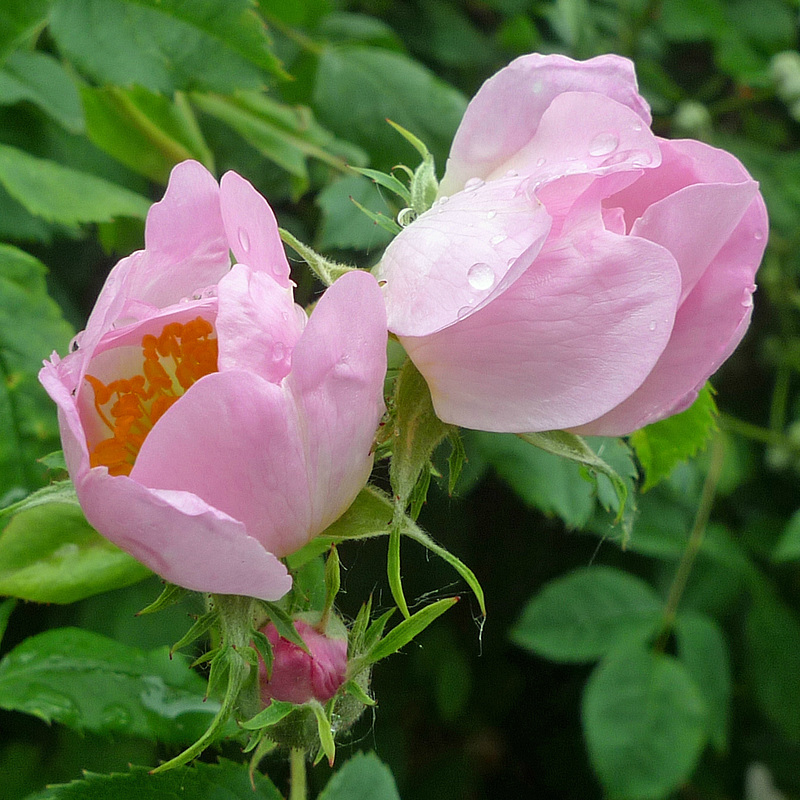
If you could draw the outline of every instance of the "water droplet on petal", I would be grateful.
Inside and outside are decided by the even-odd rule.
[[[644,153],[633,159],[631,163],[633,167],[642,167],[650,165],[652,162],[652,156],[646,153]]]
[[[481,291],[491,288],[495,281],[495,277],[494,272],[489,264],[480,262],[472,265],[469,269],[467,273],[468,282],[472,288]]]
[[[516,177],[519,175],[518,171],[513,169],[509,169],[505,174],[505,177]]]
[[[397,214],[397,222],[401,227],[405,227],[415,220],[416,216],[416,212],[411,207],[405,207]]]
[[[537,94],[541,92],[543,88],[543,81],[539,80],[535,80],[531,85],[531,89],[534,94]]]
[[[473,191],[479,188],[484,185],[485,181],[480,178],[474,177],[469,179],[465,182],[464,189],[465,192]]]
[[[607,155],[616,150],[619,144],[619,139],[617,135],[609,132],[601,133],[594,137],[589,146],[589,155],[595,157]]]
[[[470,313],[472,309],[468,305],[460,308],[457,312],[457,319],[463,319],[466,315]]]
[[[643,129],[643,125],[642,122],[638,121],[633,124],[633,129],[635,132],[639,132]]]
[[[442,210],[442,206],[449,200],[449,196],[442,196],[437,199],[433,203],[432,207],[437,208],[439,212]]]
[[[656,330],[656,323],[655,321],[651,321],[649,325],[649,329],[651,332]]]
[[[243,228],[238,229],[238,236],[239,242],[242,248],[245,252],[249,252],[250,248],[250,241],[248,232]]]
[[[284,360],[286,353],[286,349],[284,344],[280,341],[276,341],[273,346],[272,353],[272,361],[277,362]]]
[[[492,210],[487,213],[487,220],[491,220],[492,219],[497,215],[497,211],[496,210]]]
[[[764,232],[761,230],[756,230],[754,237],[755,239],[761,241],[764,237]]]
[[[504,234],[497,234],[490,239],[490,243],[495,246],[505,241],[508,237]]]
[[[753,293],[756,287],[752,286],[750,287],[746,287],[743,293],[741,303],[743,307],[748,308],[752,307],[754,303],[753,298]]]

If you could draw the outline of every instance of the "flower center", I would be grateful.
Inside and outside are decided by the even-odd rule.
[[[141,344],[143,356],[142,373],[112,381],[107,385],[92,375],[85,375],[94,392],[94,405],[101,419],[112,435],[98,443],[90,452],[90,467],[105,466],[111,475],[129,475],[145,438],[161,416],[200,378],[217,371],[218,344],[211,324],[200,316],[185,324],[171,322],[166,325],[159,336],[148,334],[143,337]]]

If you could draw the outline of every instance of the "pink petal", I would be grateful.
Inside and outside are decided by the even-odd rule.
[[[291,588],[292,580],[282,563],[246,532],[242,524],[187,492],[154,491],[125,476],[110,477],[105,468],[94,468],[76,486],[81,505],[90,523],[107,538],[145,564],[166,580],[196,591],[245,595],[276,601]]]
[[[630,233],[660,244],[670,251],[676,259],[682,275],[682,291],[681,300],[685,299],[723,246],[728,240],[750,205],[758,189],[757,183],[751,180],[737,184],[712,183],[689,186],[650,206],[634,224]]]
[[[496,171],[531,139],[538,127],[541,117],[556,97],[565,92],[596,92],[631,108],[649,128],[651,118],[647,105],[638,93],[633,64],[629,60],[613,55],[600,56],[583,62],[575,61],[564,56],[532,54],[517,59],[486,81],[469,105],[454,140],[440,192],[450,195],[461,189],[470,177],[484,178]]]
[[[429,337],[400,339],[429,384],[436,412],[446,422],[482,430],[516,432],[557,429],[580,424],[613,407],[639,386],[655,364],[669,337],[680,290],[680,274],[671,255],[658,245],[605,231],[595,222],[548,243],[531,268],[504,293],[475,314]]]
[[[157,307],[162,308],[193,294],[198,290],[216,284],[230,267],[229,250],[220,212],[219,188],[215,179],[203,166],[194,161],[184,161],[173,169],[164,198],[152,206],[148,214],[145,236],[147,259],[140,264],[126,290],[127,299],[137,299]]]
[[[398,235],[387,249],[381,262],[374,271],[377,278],[386,283],[383,289],[388,311],[389,329],[402,336],[422,336],[438,331],[480,308],[504,290],[527,268],[539,252],[550,228],[550,218],[543,206],[527,189],[527,180],[506,179],[475,186],[437,204]]]
[[[757,194],[732,235],[716,256],[678,311],[671,339],[660,359],[642,386],[625,401],[605,415],[580,428],[576,432],[594,435],[624,435],[685,408],[693,401],[703,384],[734,350],[746,331],[752,311],[753,280],[764,251],[768,226],[767,213],[761,196]]]
[[[246,264],[255,271],[266,270],[283,287],[290,287],[290,269],[280,237],[276,219],[266,200],[259,194],[249,182],[234,172],[227,172],[221,179],[220,188],[222,217],[230,246],[238,262]]]
[[[601,175],[638,168],[656,166],[660,163],[661,155],[656,138],[634,110],[608,97],[592,92],[573,92],[557,95],[542,115],[537,128],[530,141],[513,154],[496,170],[490,174],[490,178],[499,177],[508,169],[530,176],[540,184],[566,175],[586,173]]]
[[[252,372],[276,384],[289,373],[291,366],[291,353],[303,330],[297,314],[290,290],[282,287],[266,272],[255,272],[248,266],[237,263],[218,285],[218,310],[216,324],[219,346],[219,371],[238,369]]]
[[[293,354],[293,368],[286,382],[293,394],[303,426],[302,444],[308,471],[312,530],[320,531],[337,519],[349,506],[368,478],[373,464],[372,446],[378,425],[384,412],[383,385],[386,369],[386,313],[382,295],[374,278],[369,273],[354,271],[341,276],[324,294],[317,305]]]
[[[158,421],[143,444],[131,473],[131,479],[151,488],[190,492],[243,525],[248,535],[258,540],[264,548],[280,557],[292,552],[319,531],[310,531],[309,489],[297,411],[288,391],[249,372],[230,371],[208,375],[198,381]]]

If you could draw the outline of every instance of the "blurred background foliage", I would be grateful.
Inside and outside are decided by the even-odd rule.
[[[760,182],[771,217],[770,243],[760,274],[753,325],[740,349],[714,380],[720,414],[712,445],[640,495],[626,550],[619,530],[610,528],[582,471],[507,436],[466,435],[469,462],[454,497],[434,484],[419,522],[475,570],[486,591],[489,616],[481,628],[476,605],[467,599],[373,674],[378,710],[360,723],[338,757],[373,749],[391,769],[403,800],[506,797],[731,798],[754,800],[800,797],[800,229],[800,65],[797,0],[214,0],[3,0],[0,20],[0,509],[62,474],[56,460],[36,460],[59,448],[54,408],[35,379],[42,358],[66,345],[83,323],[110,266],[141,244],[147,204],[160,197],[173,164],[195,157],[218,175],[231,168],[243,174],[269,199],[282,225],[326,254],[364,267],[375,263],[388,237],[351,202],[394,216],[400,207],[347,164],[385,170],[418,156],[384,121],[388,117],[428,143],[440,171],[467,100],[487,77],[518,55],[538,50],[584,58],[610,51],[633,57],[660,136],[698,138],[736,153]],[[160,582],[128,564],[117,564],[66,502],[60,512],[13,516],[0,537],[0,593],[53,603],[0,603],[1,655],[48,629],[74,626],[147,651],[177,641],[189,625],[190,602],[152,617],[133,617],[158,594]],[[128,763],[150,764],[176,751],[159,722],[171,713],[164,697],[151,718],[57,709],[57,698],[8,696],[9,657],[0,673],[1,796],[15,800],[91,772],[126,771]],[[385,541],[341,546],[344,573],[340,610],[351,617],[371,591],[379,607],[390,603],[384,576]],[[405,545],[404,574],[408,598],[463,592],[448,567]],[[73,554],[90,547],[114,576],[69,594],[60,582]],[[198,692],[189,678],[153,661],[152,670],[191,711]],[[632,481],[637,466],[622,443],[595,444]],[[320,289],[299,261],[293,272],[300,300],[310,301]],[[266,765],[277,786],[285,786],[285,769],[277,758]],[[37,574],[31,579],[28,537],[36,541]],[[321,788],[330,772],[319,766],[311,781]],[[129,657],[108,644],[108,662]]]

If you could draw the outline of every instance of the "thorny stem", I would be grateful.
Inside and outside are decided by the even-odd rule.
[[[289,800],[307,800],[306,765],[305,751],[300,748],[292,748],[290,752],[290,782],[291,780]]]
[[[709,470],[704,483],[698,509],[688,542],[671,585],[663,615],[661,632],[655,646],[656,651],[663,651],[675,622],[679,604],[684,592],[696,558],[702,545],[703,538],[709,519],[721,473],[724,460],[724,442],[720,436],[715,436],[711,444],[711,457]]]

